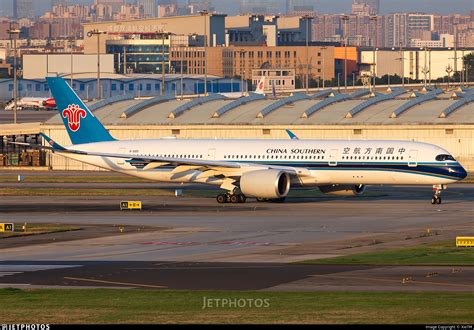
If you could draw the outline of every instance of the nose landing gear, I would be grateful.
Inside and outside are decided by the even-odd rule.
[[[442,200],[441,195],[442,190],[443,190],[447,189],[446,185],[435,185],[434,184],[433,189],[434,194],[431,200],[431,203],[432,205],[439,204],[437,205],[442,204]]]
[[[441,196],[434,194],[436,195],[433,195],[431,202],[431,204],[435,205],[436,204],[440,204],[442,203],[442,199]]]

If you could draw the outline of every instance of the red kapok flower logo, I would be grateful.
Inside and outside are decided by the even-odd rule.
[[[87,112],[79,107],[78,105],[72,104],[62,111],[62,114],[63,118],[67,119],[70,130],[74,132],[78,131],[80,128],[80,124],[81,118],[86,118],[87,114]]]

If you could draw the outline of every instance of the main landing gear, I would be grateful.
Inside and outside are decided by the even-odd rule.
[[[233,194],[227,193],[225,194],[219,194],[216,198],[217,202],[220,204],[230,203],[234,204],[241,203],[245,203],[246,201],[246,196],[243,194]]]
[[[442,204],[441,192],[447,188],[445,185],[435,185],[434,184],[433,189],[434,194],[431,200],[431,204],[434,205],[439,204],[437,205]]]

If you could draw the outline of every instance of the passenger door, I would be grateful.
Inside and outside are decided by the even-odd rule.
[[[125,165],[125,159],[121,158],[116,158],[116,161],[117,165]],[[126,154],[126,148],[120,148],[118,152],[120,154]]]
[[[338,159],[338,149],[331,149],[329,157],[329,166],[335,167],[336,165],[337,167]]]
[[[410,150],[408,161],[408,166],[411,167],[417,167],[418,164],[417,163],[418,150]]]
[[[216,149],[208,149],[208,160],[215,160]]]

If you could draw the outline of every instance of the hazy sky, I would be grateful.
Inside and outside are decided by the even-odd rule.
[[[382,14],[392,12],[411,12],[415,11],[444,14],[455,13],[468,14],[470,10],[474,10],[474,0],[381,0],[381,6]],[[349,13],[351,10],[351,4],[354,0],[314,0],[317,11],[323,13]],[[229,14],[234,14],[238,12],[239,8],[239,0],[213,0],[214,5],[218,11],[225,12]],[[51,0],[33,0],[36,14],[39,15],[50,8]],[[12,0],[0,0],[0,15],[10,12]],[[70,0],[70,3],[90,3],[94,0]],[[281,4],[281,9],[283,12],[285,0],[278,0]],[[129,4],[135,0],[128,0]],[[178,0],[184,2],[187,0]]]
[[[474,0],[381,0],[381,9],[382,13],[397,12],[422,11],[425,12],[446,14],[449,13],[469,13],[470,10],[474,9]],[[351,10],[351,5],[354,0],[314,0],[317,12],[326,13],[349,13]],[[221,11],[227,11],[230,7],[237,12],[239,8],[239,1],[235,0],[215,0],[213,1],[215,8]],[[283,11],[285,0],[280,0]]]

